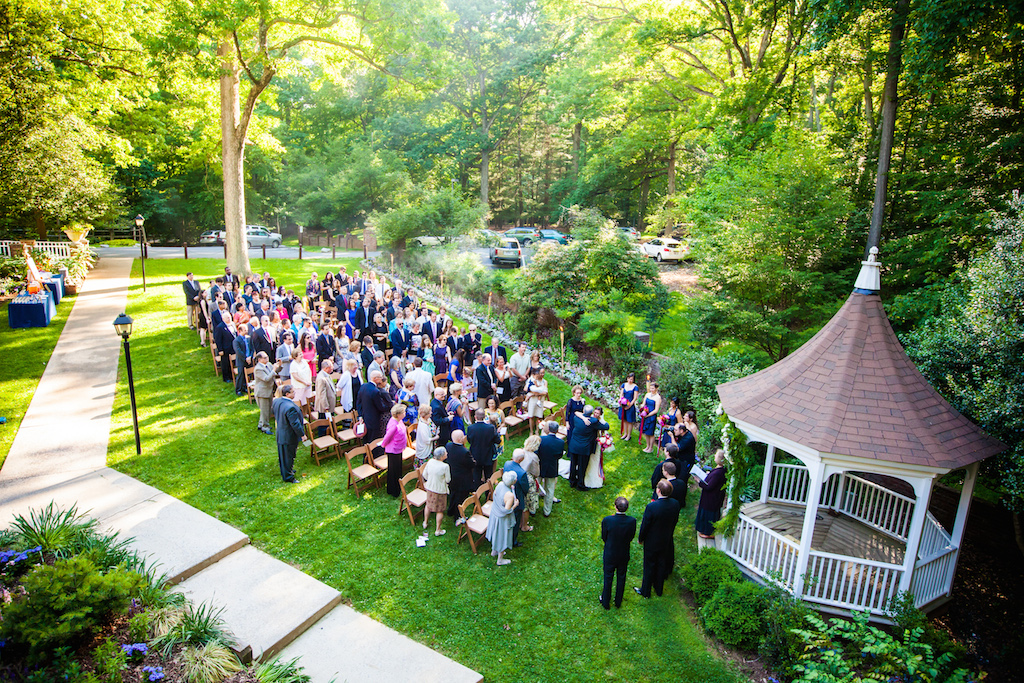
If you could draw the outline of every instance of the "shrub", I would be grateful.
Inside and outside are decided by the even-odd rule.
[[[233,652],[223,645],[218,643],[209,643],[204,645],[187,647],[182,651],[181,659],[186,680],[190,683],[219,683],[232,674],[240,670],[241,666]]]
[[[754,651],[759,645],[764,629],[764,612],[768,605],[768,601],[765,589],[757,584],[745,581],[740,583],[726,582],[721,583],[714,594],[701,610],[701,616],[707,630],[728,645]]]
[[[149,641],[152,629],[152,612],[141,612],[132,616],[129,620],[127,637],[130,642],[135,643],[143,643]]]
[[[42,661],[58,647],[72,644],[86,636],[115,613],[123,613],[128,609],[131,592],[143,581],[139,575],[120,569],[103,574],[93,562],[83,556],[66,559],[59,559],[51,566],[39,565],[27,574],[22,583],[25,593],[4,608],[0,634],[21,646],[28,648],[30,661]]]
[[[791,680],[795,674],[794,667],[804,650],[804,643],[794,631],[806,624],[805,617],[813,612],[803,602],[794,598],[791,594],[780,588],[772,586],[766,589],[767,606],[763,613],[763,632],[758,648],[758,653],[762,660],[781,676],[785,680]]]
[[[107,639],[101,645],[97,647],[93,654],[93,660],[96,676],[104,683],[121,683],[123,672],[127,665],[127,654],[115,640]]]
[[[77,553],[94,533],[96,522],[79,516],[75,505],[64,511],[52,501],[47,507],[40,510],[30,510],[27,518],[22,515],[16,516],[11,526],[18,539],[24,544],[30,546],[38,546],[63,558]]]
[[[176,645],[186,645],[199,646],[210,644],[229,645],[231,640],[225,629],[221,614],[223,610],[204,604],[197,606],[189,604],[179,610],[164,610],[158,615],[156,627],[157,637],[154,641],[154,646],[162,649],[165,656],[169,656]]]
[[[736,583],[742,581],[742,575],[732,560],[724,552],[714,549],[706,549],[696,555],[692,555],[687,563],[683,565],[681,572],[684,582],[693,595],[698,607],[703,606],[716,592],[722,583]]]

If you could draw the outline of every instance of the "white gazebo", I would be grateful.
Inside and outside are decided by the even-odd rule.
[[[767,456],[759,500],[742,505],[735,534],[718,542],[751,578],[774,582],[824,611],[866,610],[882,621],[893,596],[910,591],[918,608],[929,610],[948,600],[980,461],[1006,448],[952,408],[927,382],[904,352],[886,316],[879,294],[880,278],[874,248],[847,301],[827,325],[797,351],[763,371],[717,386],[724,410],[749,441],[767,444]],[[951,528],[944,527],[929,510],[933,485],[938,478],[957,469],[965,470],[963,487]],[[800,464],[777,463],[783,453]]]

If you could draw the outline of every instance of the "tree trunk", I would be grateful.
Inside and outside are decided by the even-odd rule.
[[[578,179],[580,164],[582,127],[582,123],[577,121],[573,128],[572,137],[572,176],[575,183]]]
[[[251,272],[245,235],[244,152],[244,132],[240,132],[239,73],[233,57],[235,49],[227,38],[219,47],[218,54],[222,60],[222,71],[220,79],[220,91],[222,142],[222,160],[227,264],[235,275],[243,278]]]
[[[640,195],[638,205],[638,213],[636,225],[637,230],[642,233],[645,227],[645,212],[646,214],[650,185],[650,176],[645,176],[641,182],[640,189]]]
[[[677,145],[675,141],[671,141],[669,148],[669,155],[667,169],[666,207],[670,208],[674,206],[674,197],[676,190]],[[662,232],[663,236],[669,236],[672,226],[672,219],[665,220]]]
[[[42,212],[37,209],[33,211],[36,235],[38,240],[45,241],[48,235],[47,227],[44,220]]]
[[[910,8],[910,0],[898,0],[892,21],[887,58],[887,68],[882,113],[882,123],[874,203],[865,255],[866,259],[871,248],[878,246],[885,209],[889,169],[891,160],[898,99],[898,82],[901,70],[903,41]]]
[[[480,196],[483,204],[489,205],[489,151],[484,147],[481,151],[480,172]]]

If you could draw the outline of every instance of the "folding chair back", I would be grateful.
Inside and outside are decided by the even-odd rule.
[[[402,477],[400,481],[401,493],[401,498],[398,512],[400,516],[403,511],[407,512],[412,525],[415,526],[416,522],[415,518],[420,512],[425,515],[426,495],[425,490],[419,487],[420,479],[420,472],[415,470]],[[410,482],[414,482],[413,487],[409,489]]]
[[[340,457],[337,450],[338,442],[334,437],[331,421],[325,418],[306,422],[306,429],[307,439],[310,444],[310,453],[313,460],[319,466],[321,461],[334,457]],[[316,436],[321,428],[326,430],[324,436]]]
[[[369,450],[366,445],[361,445],[345,453],[345,459],[348,466],[348,481],[347,486],[355,489],[357,496],[361,495],[361,491],[377,485],[379,470],[373,466]]]
[[[473,553],[478,554],[477,541],[484,537],[487,529],[488,519],[479,513],[475,494],[471,494],[465,501],[458,506],[460,517],[466,520],[460,528],[457,544],[464,538],[468,538]]]

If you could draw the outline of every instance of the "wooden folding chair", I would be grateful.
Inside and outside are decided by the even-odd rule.
[[[516,415],[517,407],[522,403],[523,397],[517,397],[501,404],[500,407],[506,416],[504,422],[507,432],[507,436],[511,436],[525,424],[528,423],[527,418],[521,418]]]
[[[372,458],[367,445],[361,445],[345,453],[345,459],[348,466],[348,488],[355,488],[357,497],[361,495],[361,491],[376,486],[379,472],[372,464]],[[362,482],[368,483],[361,487]]]
[[[237,380],[237,375],[236,356],[235,354],[229,354],[228,358],[230,365],[232,377],[233,382]]]
[[[492,502],[491,498],[493,490],[489,482],[485,482],[476,490],[475,494],[479,511],[483,516],[488,517],[492,506]]]
[[[558,404],[549,400],[542,401],[543,411],[545,415],[547,415],[556,408]]]
[[[457,541],[458,545],[464,537],[468,538],[471,548],[474,554],[478,554],[477,545],[477,540],[485,537],[488,524],[488,518],[478,513],[474,513],[474,510],[477,506],[476,494],[471,494],[465,501],[458,506],[460,517],[466,520],[464,524],[459,527],[460,531]],[[473,538],[475,533],[477,538]]]
[[[447,373],[441,373],[434,376],[434,384],[438,387],[447,388],[449,383],[447,377]]]
[[[492,474],[487,483],[491,486],[492,493],[497,485],[500,481],[503,474],[503,470],[496,469]]]
[[[324,460],[339,456],[337,447],[339,442],[334,438],[331,421],[326,419],[320,419],[306,422],[306,435],[310,445],[310,453],[312,458],[318,466]],[[315,436],[320,428],[326,428],[326,433],[322,436]]]
[[[220,354],[212,334],[208,335],[210,339],[210,343],[209,347],[211,351],[213,359],[213,363],[215,370],[215,375],[220,376],[221,372],[220,367]]]
[[[380,479],[386,476],[388,469],[388,462],[387,453],[383,451],[380,456],[373,456],[374,449],[380,448],[384,438],[379,438],[367,445],[369,451],[371,464],[378,470],[378,487]]]
[[[247,367],[245,370],[245,378],[247,389],[247,397],[249,402],[253,403],[255,399],[254,390],[254,367]]]
[[[357,445],[358,440],[351,426],[346,427],[344,422],[354,420],[353,413],[339,412],[330,418],[332,425],[332,432],[334,437],[338,443],[337,449],[340,460],[340,455],[343,451],[348,449]]]
[[[403,452],[402,458],[403,472],[407,465],[413,469],[416,452],[415,448],[416,432],[418,421],[407,427],[407,445]]]
[[[426,515],[425,507],[427,498],[426,492],[421,486],[421,474],[418,470],[414,470],[401,478],[400,482],[401,492],[401,498],[398,513],[407,512],[412,526],[416,525],[416,515],[420,513]],[[415,481],[415,485],[410,491],[408,488],[409,483]]]

